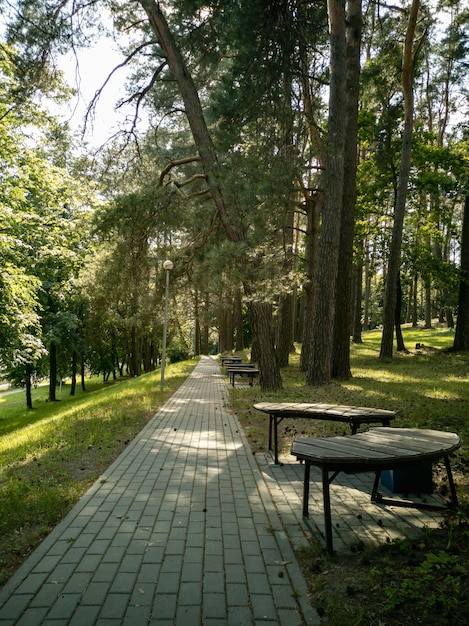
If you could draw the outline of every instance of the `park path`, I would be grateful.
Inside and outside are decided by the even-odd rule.
[[[0,592],[0,624],[31,626],[73,625],[86,626],[173,624],[182,626],[205,625],[282,625],[319,624],[317,614],[308,602],[305,582],[265,481],[236,418],[228,411],[228,389],[216,360],[204,356],[186,381],[8,582]]]

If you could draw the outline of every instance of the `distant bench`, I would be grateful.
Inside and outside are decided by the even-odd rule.
[[[242,357],[235,356],[229,355],[223,355],[221,357],[220,356],[222,368],[226,365],[235,364],[241,364],[242,362]]]
[[[374,424],[379,423],[385,426],[389,426],[396,413],[394,411],[364,407],[357,407],[333,404],[313,403],[276,403],[263,402],[254,404],[255,409],[269,414],[269,450],[272,451],[272,430],[274,437],[274,456],[275,464],[278,464],[278,426],[285,418],[295,418],[318,419],[345,423],[349,424],[352,434],[356,434],[361,424]]]
[[[253,364],[242,363],[240,364],[236,364],[228,365],[226,369],[229,376],[230,382],[234,388],[235,380],[235,376],[245,377],[249,379],[249,385],[253,387],[253,382],[255,377],[259,375],[259,369]]]

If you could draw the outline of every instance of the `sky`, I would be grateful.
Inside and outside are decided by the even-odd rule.
[[[118,70],[104,87],[103,86],[113,69],[123,61],[123,56],[112,47],[112,40],[102,38],[91,48],[78,51],[78,57],[69,54],[61,58],[59,65],[69,86],[78,89],[77,96],[72,98],[68,106],[62,108],[59,113],[63,119],[69,121],[72,128],[83,135],[83,139],[94,147],[98,147],[107,141],[119,128],[125,121],[125,117],[134,115],[132,106],[127,106],[121,110],[116,110],[116,105],[120,99],[125,97],[124,85],[126,78],[126,72],[125,68]],[[86,112],[96,93],[100,88],[104,88],[92,115],[85,125]]]

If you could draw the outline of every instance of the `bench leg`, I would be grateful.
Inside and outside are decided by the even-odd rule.
[[[332,523],[331,514],[330,489],[329,473],[327,469],[323,467],[322,470],[323,499],[324,513],[324,518],[326,541],[326,547],[329,554],[333,553]]]
[[[310,479],[310,464],[305,460],[304,477],[303,500],[303,517],[309,517],[309,501]]]
[[[449,483],[451,496],[451,501],[452,499],[451,505],[457,507],[458,505],[458,499],[454,482],[451,468],[449,458],[448,456],[445,456],[444,459],[446,469]]]
[[[268,447],[269,451],[272,451],[273,450],[272,445],[272,432],[274,416],[271,414],[269,414],[269,434]]]

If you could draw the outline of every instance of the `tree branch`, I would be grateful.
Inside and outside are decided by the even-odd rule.
[[[159,177],[158,186],[163,186],[163,181],[166,175],[175,167],[189,163],[196,162],[200,161],[200,156],[196,155],[197,156],[193,156],[184,158],[172,161],[163,169]]]

